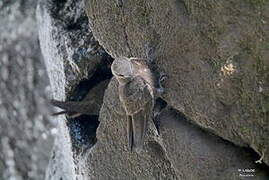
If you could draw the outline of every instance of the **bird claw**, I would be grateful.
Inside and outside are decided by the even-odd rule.
[[[157,92],[161,94],[164,93],[164,89],[162,85],[162,83],[166,78],[167,80],[167,75],[164,74],[166,73],[161,72],[160,74],[158,83],[159,87],[157,88]]]
[[[161,72],[160,75],[159,81],[160,83],[164,81],[166,78],[167,80],[167,75],[165,73]]]
[[[260,159],[256,160],[255,163],[259,163],[262,164],[262,161],[264,157],[264,152],[262,152],[262,157],[261,155]]]
[[[164,92],[164,88],[162,86],[159,88],[157,88],[157,92],[159,93],[163,93]]]

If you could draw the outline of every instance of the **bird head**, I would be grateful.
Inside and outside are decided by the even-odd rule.
[[[132,65],[128,58],[122,57],[118,58],[116,58],[113,62],[111,66],[111,70],[113,75],[115,76],[119,83],[123,84],[126,83],[130,82],[133,78],[133,74]]]
[[[149,64],[148,66],[147,59],[142,58],[138,58],[132,57],[130,59],[131,64],[132,62],[133,72],[135,74],[142,75],[142,74],[146,75],[146,74],[150,73]]]

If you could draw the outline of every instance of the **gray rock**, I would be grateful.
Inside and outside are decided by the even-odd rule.
[[[117,92],[118,82],[112,78],[104,97],[104,101],[99,118],[100,122],[97,133],[97,142],[80,163],[81,169],[83,173],[88,175],[87,179],[202,179],[247,179],[248,177],[242,176],[247,174],[255,176],[256,179],[267,179],[269,175],[266,171],[254,163],[254,159],[252,159],[250,153],[243,149],[235,146],[190,124],[185,118],[174,110],[167,108],[162,111],[159,117],[160,125],[160,135],[159,137],[152,122],[149,122],[149,130],[147,133],[146,142],[144,150],[139,154],[128,151],[127,142],[127,133],[125,128],[127,122],[125,112],[120,103]],[[238,171],[238,169],[255,169],[255,173],[243,173]]]
[[[62,101],[81,101],[87,93],[90,98],[94,98],[100,107],[103,99],[98,96],[90,93],[97,91],[99,83],[109,78],[109,73],[104,71],[108,68],[109,62],[104,62],[106,59],[106,53],[98,44],[93,37],[88,27],[88,19],[82,7],[82,1],[73,1],[69,0],[64,2],[50,0],[46,1],[40,1],[37,12],[39,27],[39,38],[42,52],[52,88],[52,94],[53,98]],[[78,117],[78,119],[68,119],[64,116],[57,116],[58,125],[57,123],[58,132],[46,176],[46,180],[57,179],[72,180],[77,178],[76,167],[76,150],[84,147],[88,148],[96,141],[94,136],[97,122],[96,117]],[[86,87],[80,87],[82,81]],[[100,94],[104,91],[105,87],[102,87]],[[86,131],[92,131],[93,128],[95,131],[90,133]],[[92,122],[94,119],[94,125]]]
[[[130,1],[86,0],[86,9],[90,22],[91,29],[101,45],[114,57],[124,56],[147,57],[147,53],[151,48],[154,62],[158,70],[165,73],[168,77],[164,84],[165,90],[163,97],[167,103],[184,114],[190,119],[203,128],[209,130],[217,135],[238,145],[253,148],[260,156],[264,155],[263,161],[269,165],[269,124],[268,107],[269,87],[268,60],[269,56],[268,49],[269,33],[268,29],[269,15],[269,1],[208,1],[184,0],[180,1],[168,0],[156,1],[150,0]]]
[[[35,16],[36,0],[20,0],[16,1],[1,1],[0,4],[0,93],[0,179],[3,180],[44,180],[45,174],[53,143],[53,139],[52,130],[55,125],[49,115],[50,111],[48,99],[49,89],[49,84],[43,61],[39,47],[36,21]]]
[[[37,15],[39,26],[39,37],[41,49],[48,74],[50,80],[50,84],[52,89],[53,97],[57,99],[64,100],[66,96],[65,81],[65,75],[64,64],[63,60],[64,56],[57,48],[61,42],[53,40],[56,35],[52,34],[55,32],[54,28],[52,24],[52,20],[45,8],[42,6],[38,7],[37,11]],[[57,129],[58,133],[57,133],[52,154],[46,175],[46,179],[51,179],[55,178],[59,179],[61,178],[65,180],[71,180],[75,177],[74,164],[72,157],[71,144],[69,137],[67,126],[65,125],[65,117],[61,116],[54,120],[58,120]]]
[[[224,94],[223,99],[219,99],[219,93],[226,88],[238,94],[238,90],[232,86],[222,86],[217,89],[212,88],[215,83],[243,76],[238,70],[245,70],[243,64],[235,66],[239,69],[233,70],[235,61],[230,62],[230,53],[245,51],[240,45],[238,49],[236,38],[241,37],[214,33],[220,24],[228,28],[224,31],[233,34],[229,24],[216,12],[221,11],[236,24],[242,17],[229,16],[230,11],[234,12],[231,7],[250,12],[255,11],[253,5],[246,2],[242,6],[236,2],[234,7],[227,2],[211,2],[177,1],[92,1],[88,0],[86,8],[90,21],[90,28],[108,53],[115,57],[122,56],[129,56],[146,57],[150,54],[158,71],[167,73],[168,78],[165,83],[165,92],[162,98],[168,103],[169,107],[159,112],[157,130],[153,121],[149,121],[144,150],[139,154],[127,150],[126,115],[118,97],[118,83],[113,77],[108,86],[102,86],[102,91],[106,88],[102,103],[98,95],[98,102],[102,105],[98,119],[94,121],[98,127],[95,135],[96,126],[93,128],[93,117],[83,116],[73,119],[69,119],[63,116],[58,117],[58,133],[46,177],[47,180],[64,179],[172,179],[246,179],[245,175],[253,175],[257,179],[266,179],[268,167],[255,164],[254,153],[230,143],[214,135],[207,133],[210,131],[237,144],[246,146],[251,144],[252,148],[261,153],[267,146],[261,143],[267,132],[263,130],[254,132],[253,126],[247,126],[252,129],[246,135],[258,133],[255,137],[259,141],[252,141],[245,136],[239,136],[242,131],[237,123],[243,123],[241,118],[234,119],[235,114],[250,111],[248,102],[244,108],[237,104],[228,105],[234,107],[229,109],[226,101],[230,92]],[[75,1],[71,0],[63,1],[48,0],[41,2],[38,10],[39,30],[39,35],[42,51],[52,87],[53,98],[63,101],[67,100],[78,101],[82,100],[86,94],[94,99],[97,97],[90,93],[106,78],[101,67],[109,68],[109,64],[103,64],[103,50],[94,39],[91,32],[88,28],[88,22],[83,9],[82,1]],[[197,125],[190,124],[179,112],[183,113]],[[244,173],[244,169],[254,169],[256,173]],[[86,56],[79,53],[81,48],[85,48]],[[250,83],[246,92],[253,92]],[[211,18],[212,12],[220,23]],[[241,25],[237,25],[234,29],[241,31]],[[87,89],[80,84],[91,84]],[[262,121],[258,118],[257,122],[251,122],[257,125]],[[211,27],[212,20],[218,26]],[[216,57],[221,57],[214,65]],[[221,41],[228,41],[223,44],[219,46]],[[247,36],[243,32],[242,39]],[[197,124],[205,129],[198,128]],[[238,83],[231,81],[232,85]],[[266,89],[263,85],[262,92]],[[269,123],[265,118],[265,124]],[[248,118],[244,121],[250,122]],[[255,147],[261,145],[260,149]]]
[[[253,154],[246,149],[240,148],[214,135],[208,133],[189,123],[181,114],[170,108],[166,108],[160,115],[160,130],[164,151],[174,167],[176,172],[180,175],[181,179],[230,179],[247,179],[250,177],[243,177],[248,174],[251,175],[257,179],[266,179],[269,177],[269,173],[260,166],[254,163]],[[244,173],[238,169],[254,169],[255,173]]]
[[[46,66],[49,73],[47,74],[56,74],[50,77],[51,82],[58,82],[51,78],[58,78],[59,74],[57,75],[55,71],[58,70],[58,73],[63,73],[66,79],[64,80],[66,91],[71,93],[72,88],[81,80],[92,76],[101,60],[101,56],[99,56],[100,51],[98,51],[100,47],[93,37],[88,27],[88,21],[82,6],[82,1],[72,2],[74,1],[68,1],[63,3],[51,0],[46,0],[48,1],[41,2],[38,10],[39,22],[39,29],[40,43],[42,47],[42,52],[45,59]],[[55,67],[51,67],[51,64],[57,64],[61,65],[61,69]],[[58,85],[52,84],[53,89],[57,86],[62,89],[62,87]],[[60,70],[64,68],[64,72]]]
[[[79,165],[87,168],[79,168],[88,179],[151,179],[155,178],[166,179],[176,179],[176,174],[171,164],[167,158],[154,153],[147,148],[142,154],[133,153],[128,150],[127,134],[126,130],[127,124],[127,118],[124,110],[120,103],[117,91],[118,83],[114,78],[110,83],[105,93],[103,106],[102,106],[99,119],[101,121],[97,131],[97,142],[92,149],[85,154],[86,160]],[[150,128],[151,134],[155,135],[158,133]],[[146,138],[154,138],[147,136]]]

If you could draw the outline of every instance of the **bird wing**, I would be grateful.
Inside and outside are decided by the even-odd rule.
[[[144,107],[140,109],[141,110],[137,112],[131,116],[132,124],[132,131],[133,129],[132,136],[133,137],[132,144],[132,148],[130,149],[134,149],[138,153],[142,151],[144,142],[145,141],[145,137],[147,130],[147,124],[150,119],[152,119],[152,104],[153,103],[149,102],[148,103],[144,105]]]
[[[93,115],[98,115],[99,113],[96,106],[97,106],[95,102],[93,101],[79,101],[81,102],[69,101],[65,102],[52,99],[51,101],[52,105],[53,105],[60,108],[65,110],[67,112],[74,112],[82,114]]]
[[[122,103],[124,104],[124,107],[128,115],[131,115],[136,113],[142,109],[147,103],[151,103],[153,102],[153,98],[149,88],[148,87],[146,83],[142,78],[138,77],[135,77],[133,81],[123,87],[122,87],[121,91],[123,91],[119,94],[121,94]]]
[[[145,136],[147,128],[147,123],[152,117],[153,100],[154,100],[147,85],[145,81],[139,77],[137,77],[131,82],[123,88],[122,96],[121,98],[128,117],[127,122],[127,130],[128,144],[130,149],[139,152],[142,150]]]

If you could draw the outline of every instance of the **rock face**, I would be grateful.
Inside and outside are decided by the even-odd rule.
[[[46,169],[49,160],[53,142],[53,121],[49,116],[50,112],[49,103],[47,100],[49,93],[49,83],[39,46],[37,28],[35,16],[35,8],[37,4],[35,0],[20,0],[16,1],[1,1],[0,4],[0,93],[0,180],[9,180],[13,179],[20,180],[44,180]]]
[[[258,179],[265,179],[269,177],[269,174],[259,168],[262,167],[255,165],[249,153],[244,150],[233,145],[203,131],[192,125],[179,113],[169,108],[164,109],[159,116],[160,126],[160,137],[156,131],[153,122],[149,122],[149,130],[147,134],[145,149],[139,154],[127,150],[126,117],[125,112],[120,103],[117,91],[118,82],[113,78],[108,87],[104,98],[104,102],[100,114],[100,124],[97,131],[97,143],[89,152],[87,159],[81,162],[83,166],[83,174],[87,174],[89,179],[202,179],[245,179],[245,177],[239,175],[238,169],[245,167],[257,170],[253,175]]]
[[[86,95],[96,100],[99,105],[102,101],[102,97],[94,93],[97,89],[101,87],[102,93],[106,87],[107,81],[111,76],[109,65],[111,60],[102,48],[98,44],[98,43],[93,37],[88,27],[88,20],[83,8],[83,1],[59,1],[49,0],[40,2],[39,6],[37,10],[37,14],[39,25],[39,36],[41,47],[48,73],[52,89],[53,99],[64,101],[81,101]],[[53,151],[46,177],[46,179],[58,179],[71,180],[76,179],[76,163],[77,153],[92,146],[96,140],[95,132],[98,125],[98,116],[86,116],[84,115],[74,119],[68,119],[64,116],[57,116],[59,133],[57,134]]]
[[[169,0],[154,1],[150,0],[128,1],[114,1],[102,0],[98,1],[86,0],[86,9],[90,22],[91,29],[101,45],[114,57],[123,56],[147,57],[147,51],[151,48],[154,62],[160,72],[164,72],[168,77],[164,84],[165,88],[163,99],[174,108],[183,113],[196,124],[238,145],[253,148],[260,156],[264,155],[263,161],[269,165],[269,118],[268,114],[269,90],[269,53],[268,49],[269,33],[268,29],[269,15],[269,1],[263,1],[209,1],[183,0],[179,1]]]
[[[268,122],[266,100],[268,94],[267,55],[265,43],[268,38],[266,28],[268,3],[260,4],[256,1],[181,1],[163,0],[157,1],[147,0],[129,1],[85,0],[89,23],[84,11],[82,1],[69,0],[65,1],[48,0],[41,2],[38,11],[40,43],[51,83],[54,98],[60,100],[81,101],[87,94],[100,103],[101,98],[93,94],[97,88],[106,89],[98,116],[83,115],[71,120],[59,115],[59,131],[48,170],[46,179],[186,179],[247,179],[251,175],[258,179],[268,179],[268,166],[253,163],[259,158],[252,150],[235,145],[251,147],[260,154],[264,153],[264,162],[268,163]],[[108,86],[104,85],[111,77],[110,69],[111,58],[104,52],[103,47],[112,57],[127,56],[150,57],[158,72],[164,72],[168,77],[164,83],[165,91],[161,98],[167,103],[167,107],[163,109],[155,122],[150,121],[143,152],[139,153],[127,151],[126,122],[125,112],[119,101],[117,81],[112,77]],[[254,173],[245,173],[242,169],[254,169]],[[96,37],[103,48],[99,46]],[[189,123],[187,118],[194,123]]]

